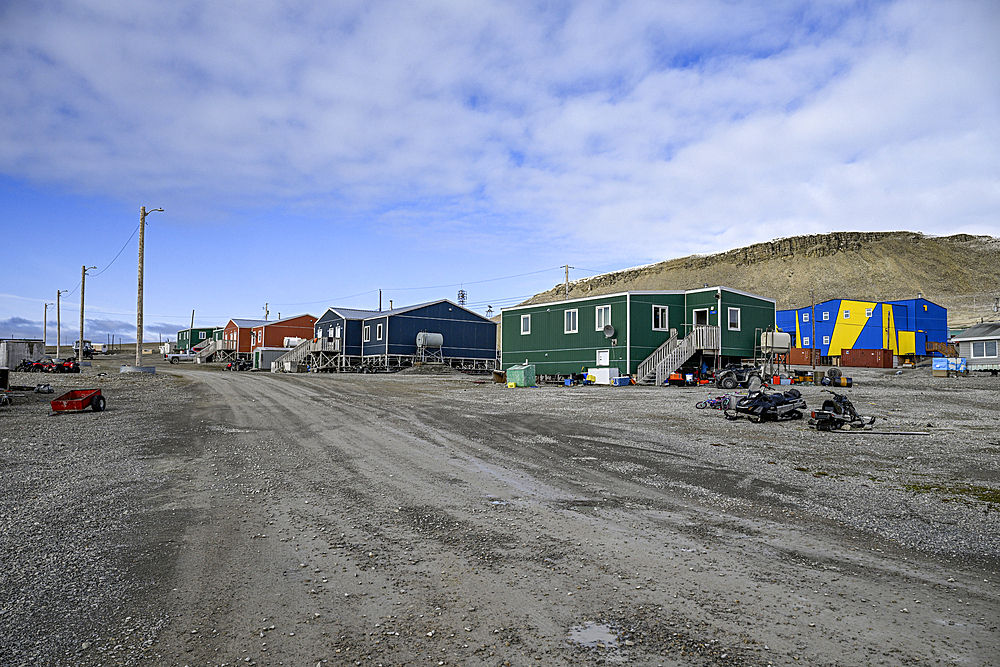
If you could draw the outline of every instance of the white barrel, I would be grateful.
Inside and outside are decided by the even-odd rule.
[[[761,340],[761,349],[764,354],[770,354],[774,353],[781,354],[785,354],[789,352],[791,348],[791,334],[784,332],[767,331],[762,333]]]
[[[438,333],[422,332],[417,334],[416,341],[417,348],[431,349],[442,348],[444,340],[442,334]]]

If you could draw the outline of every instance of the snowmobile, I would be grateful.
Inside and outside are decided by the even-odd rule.
[[[832,399],[825,400],[821,410],[816,410],[811,413],[811,418],[807,424],[811,427],[823,431],[838,430],[845,427],[856,429],[860,429],[873,424],[875,420],[874,416],[867,420],[858,414],[850,400],[846,395],[836,393],[830,390],[823,390],[832,395]]]
[[[728,420],[735,420],[744,417],[755,423],[766,421],[783,421],[801,419],[806,408],[806,404],[799,391],[793,388],[781,393],[776,392],[768,393],[773,388],[764,382],[760,391],[753,392],[731,404],[723,411]]]

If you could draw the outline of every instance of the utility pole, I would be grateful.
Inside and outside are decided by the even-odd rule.
[[[98,267],[87,267],[82,265],[81,284],[80,326],[80,330],[78,344],[78,362],[82,365],[84,350],[84,308],[85,280],[88,269],[95,269]]]
[[[268,304],[266,301],[264,308],[263,308],[265,312],[265,321],[269,320],[268,319],[269,312],[268,308]],[[192,328],[193,326],[193,319],[192,321]]]
[[[195,313],[195,309],[192,310],[190,329],[193,330],[194,326]],[[193,343],[193,339],[192,337],[192,341]]]
[[[147,212],[143,205],[140,209],[140,227],[138,251],[138,285],[137,308],[137,336],[135,352],[135,368],[141,367],[141,358],[143,338],[143,282],[144,260],[144,234],[145,220]],[[158,211],[163,212],[162,208],[152,209],[148,212]]]
[[[810,316],[812,330],[811,337],[811,354],[812,368],[815,372],[816,364],[816,356],[815,333],[815,301],[814,290],[810,290],[811,299],[812,303],[811,308],[811,318]]]
[[[57,303],[56,301],[57,309],[57,358],[61,358],[61,313],[60,300],[61,294],[69,292],[67,290],[57,290]]]
[[[565,266],[561,267],[565,269],[565,295],[568,296],[569,288],[569,269],[575,268],[568,265],[563,265]]]
[[[47,307],[55,304],[51,303],[45,303],[44,313],[43,320],[43,348],[47,349]]]

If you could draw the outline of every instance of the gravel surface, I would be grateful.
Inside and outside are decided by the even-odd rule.
[[[688,388],[545,387],[515,390],[463,375],[336,376],[221,373],[196,365],[160,366],[157,375],[117,374],[119,358],[97,360],[80,375],[13,374],[12,384],[52,383],[55,395],[26,394],[0,410],[0,663],[60,665],[598,665],[996,665],[1000,611],[1000,445],[997,377],[931,378],[928,371],[857,370],[848,393],[861,413],[877,415],[875,431],[926,431],[924,436],[818,433],[799,422],[760,424],[726,421],[718,411],[692,408],[712,390]],[[109,404],[103,413],[52,414],[47,403],[65,389],[100,386]],[[822,404],[821,388],[804,387],[809,406]]]

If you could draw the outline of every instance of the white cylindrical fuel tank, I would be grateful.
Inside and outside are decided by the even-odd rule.
[[[288,347],[295,347],[302,343],[305,339],[298,337],[285,337],[283,346],[287,348]]]
[[[785,354],[789,352],[791,348],[791,334],[784,332],[767,331],[762,333],[761,338],[761,349],[764,354],[770,354],[774,353],[781,354]]]
[[[417,334],[416,340],[416,344],[418,348],[430,349],[443,347],[443,335],[439,333],[421,332]]]

